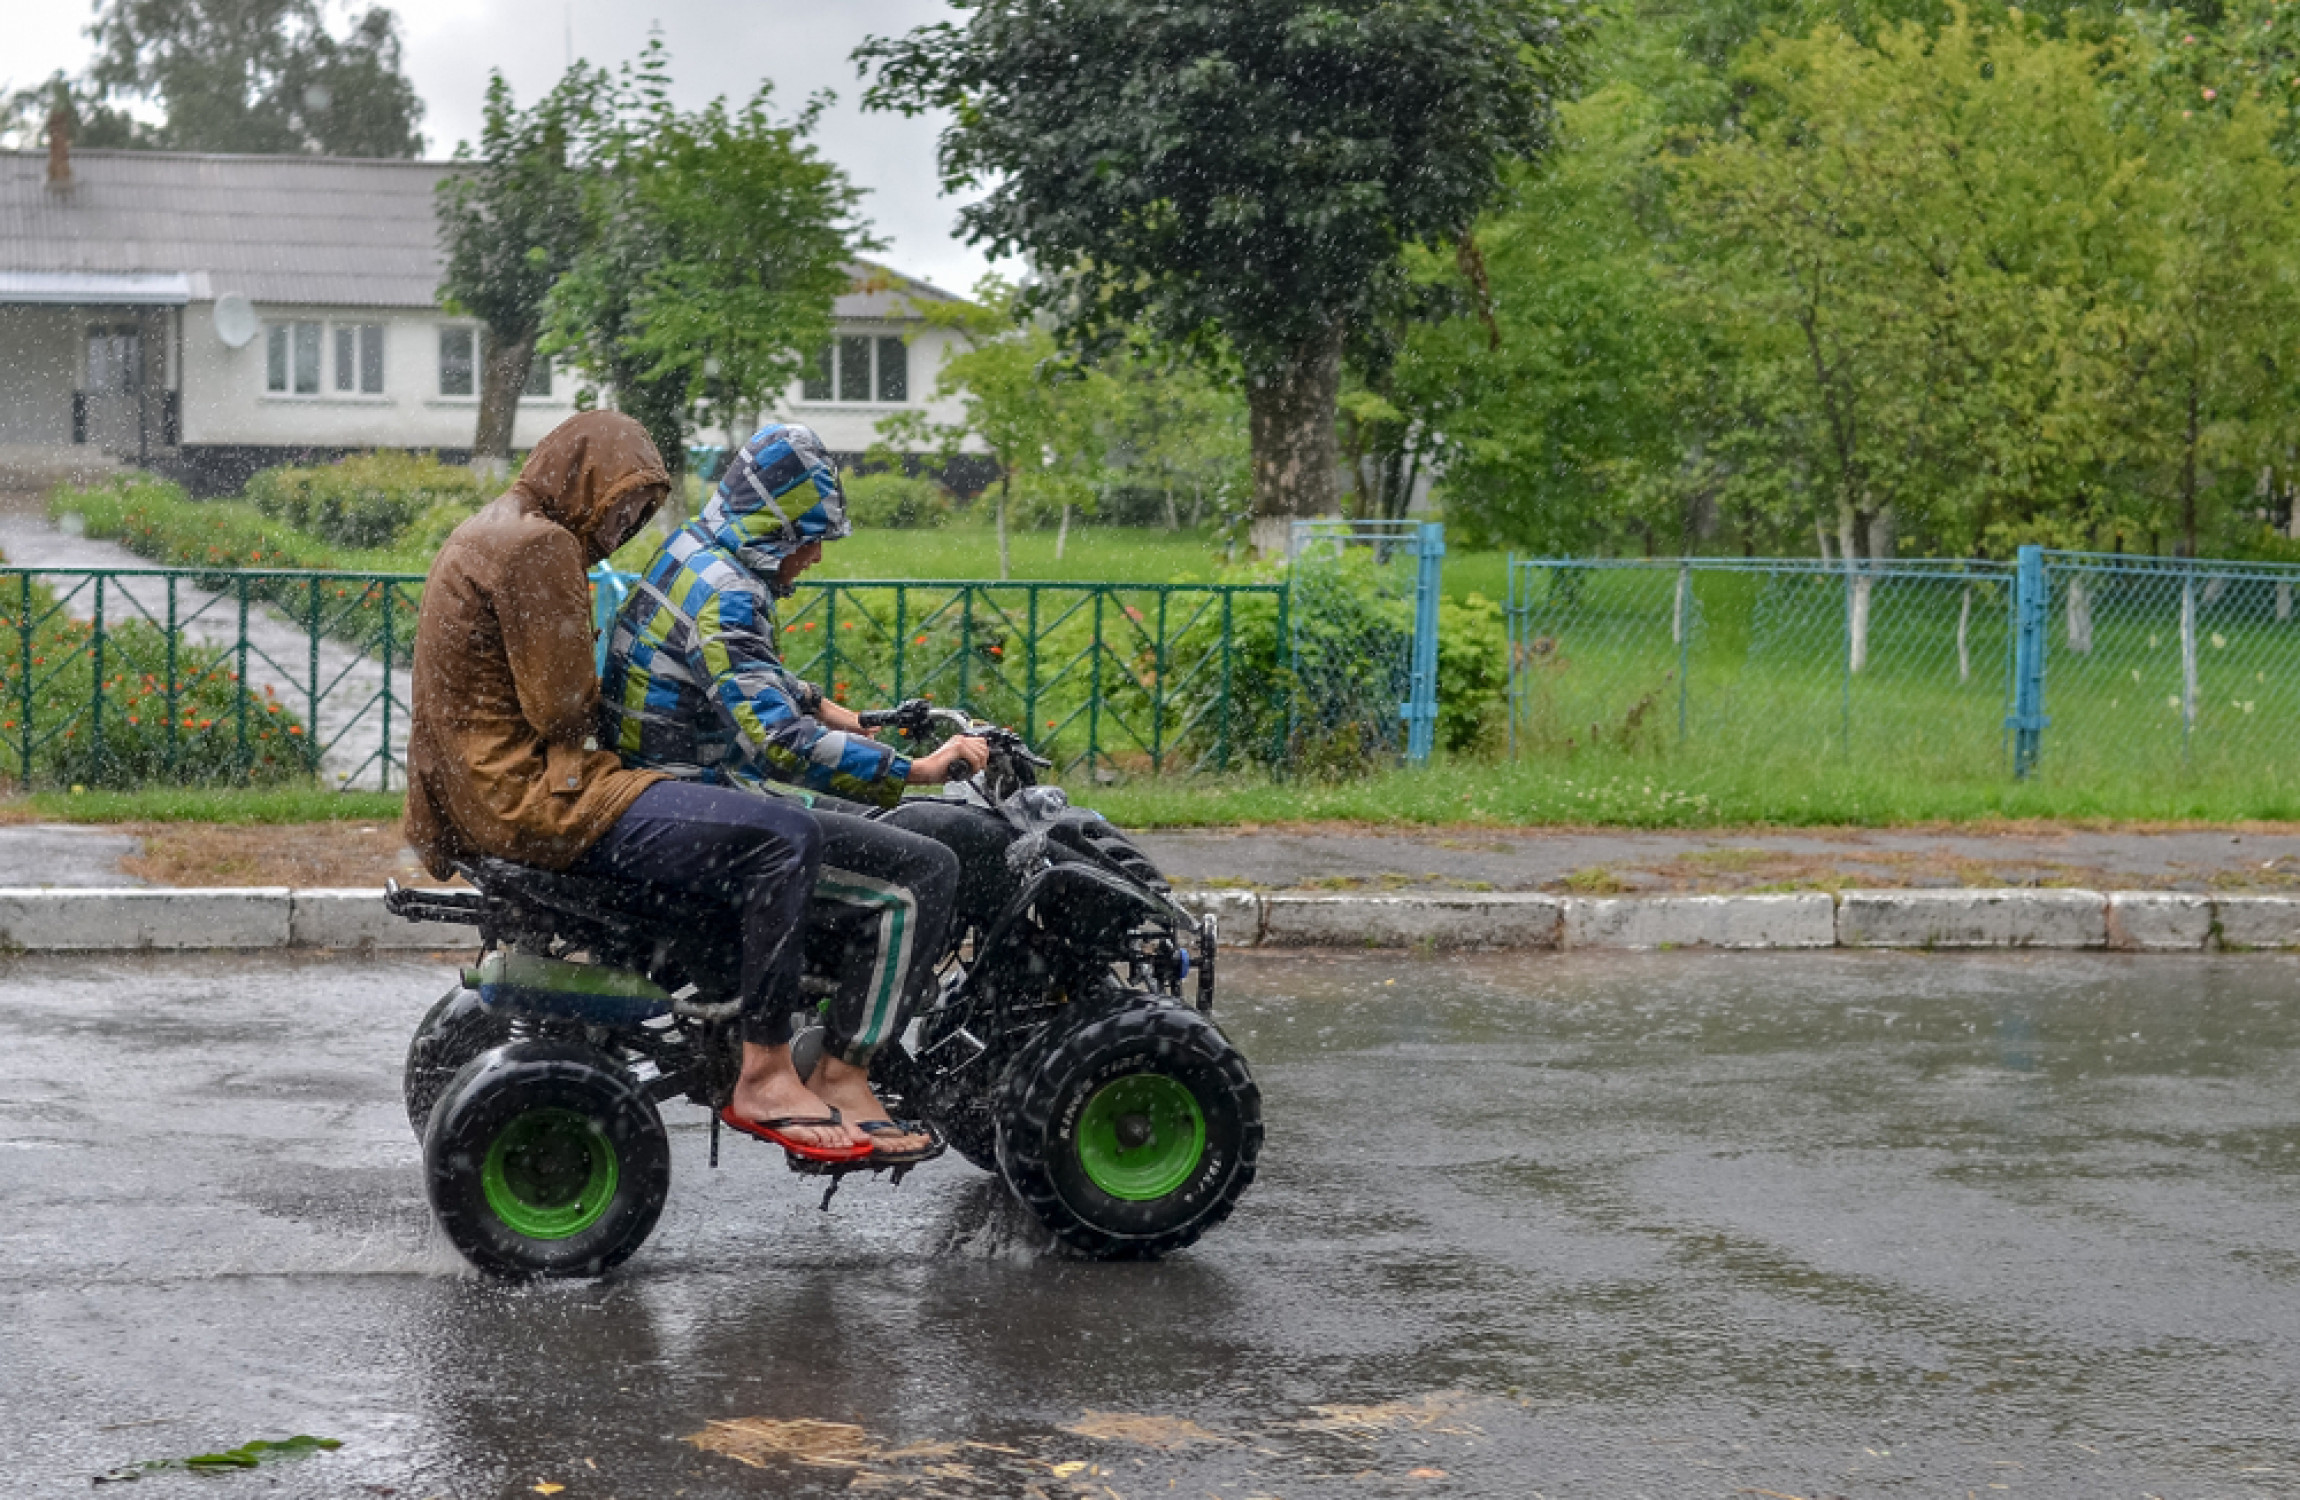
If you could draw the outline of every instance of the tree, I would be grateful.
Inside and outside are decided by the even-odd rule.
[[[959,0],[972,17],[866,43],[856,58],[877,75],[865,103],[912,113],[939,107],[956,115],[942,142],[942,174],[951,191],[984,190],[959,216],[969,238],[998,254],[1029,253],[1046,277],[1030,298],[1088,351],[1136,325],[1165,342],[1207,351],[1219,341],[1237,359],[1247,386],[1256,513],[1273,532],[1289,518],[1332,510],[1339,459],[1334,428],[1345,340],[1352,325],[1391,296],[1408,245],[1453,246],[1504,192],[1503,165],[1547,150],[1555,97],[1570,77],[1580,25],[1563,0],[1180,0],[1150,7],[1133,0],[1078,0],[1056,7],[1016,0]]]
[[[771,83],[738,109],[716,99],[697,114],[681,113],[669,103],[667,61],[659,40],[601,98],[587,120],[583,247],[547,299],[544,353],[565,353],[647,429],[675,474],[684,470],[686,435],[705,410],[729,427],[745,425],[773,404],[832,333],[831,304],[854,283],[851,257],[875,246],[856,215],[860,192],[807,141],[829,96],[819,96],[787,122],[770,114]]]
[[[98,48],[83,95],[91,105],[80,138],[85,144],[191,151],[411,157],[420,154],[422,105],[400,68],[400,43],[396,18],[388,8],[370,7],[340,39],[326,28],[318,0],[104,0],[89,31]],[[114,106],[118,100],[154,101],[164,113],[159,125],[146,125]]]
[[[916,309],[926,323],[953,331],[966,346],[943,360],[933,398],[960,401],[963,417],[957,424],[934,424],[921,412],[900,413],[879,423],[879,432],[889,444],[939,448],[946,457],[955,456],[969,437],[981,444],[995,468],[995,511],[1001,578],[1010,577],[1009,514],[1018,486],[1026,498],[1049,500],[1061,507],[1065,533],[1070,509],[1091,497],[1102,470],[1112,396],[1108,378],[1065,359],[1051,332],[1030,316],[1020,290],[992,274],[976,285],[974,301],[919,304]]]
[[[548,294],[577,258],[583,233],[582,175],[571,154],[577,131],[603,81],[597,72],[580,63],[547,95],[525,112],[516,107],[509,86],[498,71],[490,76],[478,153],[459,142],[455,160],[465,165],[443,177],[437,189],[440,235],[445,264],[440,296],[445,308],[480,319],[485,335],[473,461],[499,473],[508,468],[518,399],[530,376]]]

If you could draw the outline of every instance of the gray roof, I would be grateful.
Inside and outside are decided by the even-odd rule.
[[[419,308],[434,307],[441,271],[433,208],[435,187],[448,163],[394,160],[74,150],[71,187],[55,192],[46,187],[46,152],[0,152],[0,302],[16,282],[87,286],[122,285],[127,276],[182,275],[194,302],[237,291],[256,303]],[[856,289],[836,300],[834,315],[843,319],[905,318],[905,300],[951,301],[951,294],[870,263],[856,263]]]
[[[73,183],[56,192],[45,185],[46,152],[0,153],[0,270],[19,272],[181,273],[191,277],[193,301],[237,290],[255,302],[386,307],[434,306],[440,271],[431,195],[446,166],[430,162],[80,150],[72,155]]]

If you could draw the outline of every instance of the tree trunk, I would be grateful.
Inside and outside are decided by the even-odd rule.
[[[477,421],[471,467],[491,479],[500,479],[508,473],[519,397],[529,379],[538,335],[531,330],[518,337],[504,336],[489,328],[482,338],[483,353]]]
[[[1062,508],[1054,556],[1058,563],[1063,560],[1072,513],[1072,505],[1066,501]]]
[[[1174,489],[1170,485],[1165,488],[1163,494],[1166,528],[1170,533],[1180,530],[1180,522]]]
[[[1337,509],[1340,454],[1336,430],[1343,330],[1338,324],[1289,352],[1287,357],[1249,376],[1247,391],[1253,491],[1253,545],[1265,555],[1282,554],[1290,522],[1331,514]]]
[[[1010,477],[1002,470],[999,483],[999,497],[996,508],[995,518],[1001,580],[1009,579],[1011,573],[1008,528],[1008,505],[1010,490]]]

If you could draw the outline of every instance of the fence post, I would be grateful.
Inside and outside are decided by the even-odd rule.
[[[18,775],[23,785],[30,786],[33,781],[35,682],[34,639],[36,626],[33,616],[30,571],[18,573],[20,610],[18,619],[20,654],[17,664],[21,730]]]
[[[382,639],[381,741],[378,770],[378,789],[384,792],[389,792],[392,760],[391,740],[392,674],[395,646],[392,607],[397,585],[387,581],[381,585]]]
[[[1423,522],[1418,525],[1416,552],[1418,558],[1414,639],[1409,678],[1409,702],[1403,707],[1408,726],[1407,760],[1410,765],[1426,765],[1434,746],[1434,731],[1437,712],[1437,666],[1442,564],[1445,548],[1442,522]]]
[[[103,726],[105,651],[104,588],[105,576],[101,573],[94,575],[94,602],[92,626],[91,768],[100,776],[104,768]]]
[[[1519,589],[1517,560],[1513,551],[1505,555],[1505,626],[1507,673],[1505,681],[1505,755],[1514,762],[1517,752],[1517,727],[1520,664]]]
[[[2016,779],[2026,779],[2040,756],[2042,731],[2050,722],[2044,713],[2046,658],[2046,626],[2049,613],[2049,581],[2042,547],[2027,545],[2018,548],[2015,585],[2014,705],[2006,726],[2014,731],[2014,772]]]
[[[1687,706],[1690,637],[1692,632],[1690,580],[1690,562],[1681,561],[1677,584],[1674,620],[1674,631],[1678,648],[1678,725],[1680,746],[1685,743],[1687,736]]]
[[[2195,577],[2192,561],[2183,569],[2180,622],[2181,652],[2183,683],[2181,710],[2182,719],[2183,763],[2188,765],[2197,706],[2197,650]]]

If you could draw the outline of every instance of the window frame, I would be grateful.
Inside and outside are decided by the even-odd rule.
[[[850,408],[911,408],[918,404],[910,394],[912,384],[909,358],[911,339],[907,334],[872,331],[836,333],[803,368],[799,377],[797,403],[806,405]],[[849,385],[845,353],[848,346],[860,344],[868,355],[868,366],[861,385],[866,394],[855,398],[843,394]],[[888,364],[882,357],[889,342],[902,349],[901,380],[904,394],[898,397],[886,395]]]
[[[315,400],[329,397],[327,363],[330,324],[325,320],[289,317],[264,321],[264,394],[268,399]],[[309,331],[312,384],[308,389],[300,387],[302,334]]]
[[[265,319],[262,323],[262,397],[267,400],[302,401],[376,401],[388,398],[388,364],[384,353],[388,324],[369,321],[349,321],[291,316]],[[311,352],[315,384],[308,389],[297,387],[299,332],[308,332],[314,343]],[[347,369],[343,357],[348,340],[352,361]],[[371,369],[377,383],[368,385]]]
[[[482,331],[479,325],[471,323],[441,323],[436,325],[434,385],[436,399],[454,402],[476,401],[480,393],[482,352]],[[464,372],[470,389],[460,392],[447,389],[448,360],[447,340],[458,334],[467,341]]]
[[[331,322],[328,343],[331,362],[329,389],[334,398],[346,400],[383,397],[387,394],[387,366],[384,354],[386,324],[370,322]],[[367,382],[371,371],[375,379],[372,386]]]

